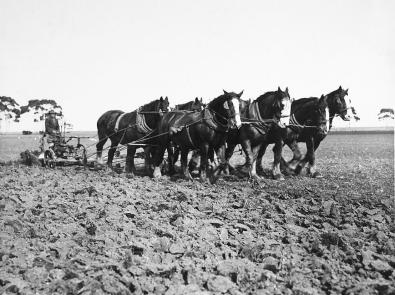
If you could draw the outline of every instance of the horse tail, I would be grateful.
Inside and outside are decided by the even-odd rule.
[[[111,116],[110,116],[112,111],[109,111],[100,116],[97,122],[98,140],[98,144],[97,142],[96,147],[97,151],[102,151],[103,147],[106,142],[108,138],[107,134],[107,130],[108,122]]]

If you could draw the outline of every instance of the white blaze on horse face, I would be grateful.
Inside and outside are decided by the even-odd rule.
[[[237,128],[240,128],[242,124],[241,122],[240,113],[239,104],[239,100],[238,98],[234,98],[233,97],[232,102],[234,108],[235,114],[235,119]]]
[[[353,116],[352,109],[351,100],[348,98],[344,98],[344,99],[346,103],[347,112],[343,119],[343,120],[348,121],[350,121]]]
[[[325,108],[326,118],[326,133],[328,133],[330,128],[330,118],[329,107],[327,107]]]
[[[288,98],[284,98],[283,101],[284,107],[282,111],[281,110],[281,114],[280,123],[283,124],[289,124],[290,115],[291,113],[291,100]]]

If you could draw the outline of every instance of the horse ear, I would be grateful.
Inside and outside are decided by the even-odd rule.
[[[244,91],[243,89],[238,95],[239,99],[241,97]]]
[[[350,89],[346,89],[345,92],[346,95],[348,95],[348,90]]]
[[[340,85],[338,90],[342,90],[342,89],[341,85]]]
[[[287,88],[286,86],[285,93],[289,96],[288,86]]]
[[[281,92],[281,89],[279,85],[277,91],[280,92]]]
[[[200,102],[199,101],[198,97],[196,97],[195,100],[196,103]]]
[[[163,101],[163,97],[161,95],[160,100],[161,101]]]
[[[202,98],[201,96],[200,101],[202,104]]]
[[[228,93],[228,91],[227,93],[224,89],[223,91],[226,96]]]
[[[166,95],[165,101],[168,102],[169,101],[167,96]]]

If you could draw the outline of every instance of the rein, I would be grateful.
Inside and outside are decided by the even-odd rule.
[[[286,126],[296,127],[303,128],[301,129],[308,128],[317,128],[318,130],[319,126],[309,125],[304,125],[303,123],[303,125],[298,122],[294,114],[293,113],[290,117],[290,123]]]
[[[167,112],[160,110],[158,111],[138,111],[139,114],[162,114]]]
[[[230,119],[226,117],[214,110],[207,106],[200,112],[204,112],[203,113],[202,119],[204,123],[205,122],[208,127],[216,131],[223,132],[228,132],[230,128],[228,126],[221,123],[216,120],[215,121],[215,116],[212,115],[211,112],[227,121]],[[206,118],[205,113],[206,115],[206,111],[210,112],[211,118]],[[210,119],[213,122],[214,126],[207,123]],[[216,126],[214,125],[220,125],[218,126],[224,129],[222,130],[216,129]]]

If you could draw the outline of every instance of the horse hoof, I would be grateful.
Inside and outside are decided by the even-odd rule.
[[[193,181],[193,178],[190,176],[184,176],[184,179],[187,181]]]
[[[257,175],[253,175],[248,178],[252,181],[257,181],[258,182],[262,180],[263,179],[259,176]]]
[[[219,177],[218,177],[214,175],[213,175],[209,177],[209,183],[211,184],[215,184],[217,181]]]
[[[299,165],[294,169],[294,173],[297,175],[300,175],[302,173],[303,167]]]
[[[275,174],[277,175],[273,175],[273,179],[276,180],[282,181],[285,180],[284,176],[281,174]]]
[[[224,168],[223,173],[226,175],[230,175],[230,171],[229,167],[225,167],[227,168]]]
[[[126,174],[126,178],[131,179],[135,178],[134,177],[134,174],[129,172],[127,173]]]
[[[162,175],[159,167],[156,167],[154,170],[153,174],[153,178],[160,178]]]
[[[291,168],[286,167],[285,169],[281,170],[282,173],[288,176],[292,176],[296,175],[296,174],[295,170],[289,169]]]
[[[251,169],[250,168],[249,166],[245,165],[241,166],[240,165],[239,170],[240,172],[245,174],[249,174]]]
[[[201,176],[200,178],[200,182],[203,184],[210,183],[210,180],[206,177],[202,178]]]
[[[315,172],[310,176],[313,178],[323,178],[323,175],[320,173],[316,171],[317,172]]]

